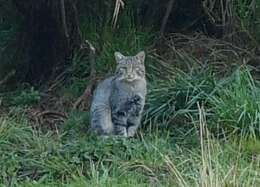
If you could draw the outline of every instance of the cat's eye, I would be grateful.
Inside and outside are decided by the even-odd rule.
[[[144,70],[141,69],[141,68],[137,68],[135,69],[138,75],[143,76],[144,74]]]
[[[117,73],[122,74],[126,72],[126,67],[121,67],[117,69]]]

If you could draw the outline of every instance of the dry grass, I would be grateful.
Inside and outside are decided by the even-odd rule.
[[[256,187],[260,185],[260,179],[259,181],[260,173],[259,167],[260,165],[260,155],[256,156],[247,166],[243,166],[243,161],[244,159],[241,152],[241,140],[237,148],[233,149],[234,153],[228,158],[223,147],[217,140],[212,137],[207,128],[206,117],[204,107],[198,104],[199,116],[199,126],[200,148],[200,157],[199,155],[191,161],[190,167],[196,167],[197,174],[193,176],[189,176],[183,170],[181,166],[183,164],[177,164],[173,157],[171,160],[168,156],[163,155],[165,162],[173,176],[176,180],[177,186],[187,187],[185,186],[216,187],[229,186],[236,187],[241,186]]]
[[[124,4],[125,5],[123,0],[116,0],[115,5],[113,16],[112,20],[112,24],[115,29],[117,22],[119,14],[121,8],[124,8]]]
[[[234,42],[230,41],[221,39],[217,39],[211,38],[199,33],[195,33],[191,35],[187,35],[175,33],[171,35],[160,43],[161,49],[156,53],[151,56],[159,63],[163,62],[163,65],[167,67],[167,64],[174,66],[183,70],[189,71],[194,68],[198,67],[208,67],[213,68],[214,72],[221,75],[225,74],[230,72],[233,68],[243,64],[247,64],[251,65],[251,62],[259,58],[259,57],[255,50],[255,47],[250,46],[245,37],[238,40]],[[241,43],[238,46],[237,43]]]

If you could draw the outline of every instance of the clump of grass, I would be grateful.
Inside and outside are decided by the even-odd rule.
[[[70,133],[77,134],[77,135],[82,133],[86,133],[89,127],[89,112],[83,111],[72,111],[69,115],[68,119],[65,121],[62,127],[63,128],[65,132]]]
[[[162,123],[167,125],[172,122],[178,117],[185,119],[190,119],[191,115],[198,113],[196,106],[197,102],[207,102],[208,97],[215,91],[216,85],[216,81],[214,77],[209,70],[201,70],[191,71],[190,73],[186,73],[181,71],[176,71],[175,75],[170,75],[167,79],[161,80],[157,80],[150,82],[150,84],[146,108],[145,115],[145,122],[151,121],[154,123]]]
[[[219,126],[227,130],[236,130],[243,131],[252,135],[260,134],[260,88],[257,86],[248,69],[244,67],[237,69],[233,75],[226,79],[215,95],[212,98],[210,102],[213,107],[215,122],[219,124]]]
[[[2,102],[1,104],[7,108],[10,106],[21,107],[25,107],[31,105],[36,104],[40,101],[41,97],[40,92],[33,87],[29,87],[25,85],[22,86],[22,87],[12,92],[4,92],[0,94],[0,97],[2,97]]]
[[[211,130],[217,133],[219,128],[228,132],[240,131],[256,136],[260,134],[260,89],[256,82],[252,77],[249,70],[245,67],[241,67],[228,77],[223,79],[218,79],[209,71],[202,70],[189,73],[186,73],[178,71],[173,75],[169,76],[167,79],[151,81],[148,96],[144,119],[145,123],[150,122],[164,124],[164,125],[175,124],[181,117],[181,123],[188,123],[184,120],[192,121],[194,117],[198,112],[196,107],[197,103],[203,103],[206,108],[207,115],[210,115],[210,124]]]
[[[21,91],[21,93],[15,97],[14,98],[13,102],[11,103],[14,105],[31,105],[39,102],[40,98],[41,99],[39,91],[34,89],[34,87],[32,87],[29,89]]]

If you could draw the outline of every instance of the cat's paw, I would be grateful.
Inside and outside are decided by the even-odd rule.
[[[115,135],[116,136],[123,137],[127,137],[127,131],[126,127],[122,126],[115,126],[114,136]]]
[[[120,112],[122,113],[118,114],[118,115],[123,117],[123,116],[127,117],[125,116],[134,115],[138,115],[141,110],[142,106],[142,97],[139,95],[134,95],[133,97],[129,98],[121,108]],[[123,115],[124,114],[126,115]]]
[[[137,94],[133,96],[131,100],[133,102],[131,103],[137,104],[135,105],[141,104],[142,97],[139,95]]]
[[[134,95],[134,97],[132,99],[135,104],[139,104],[141,102],[142,98],[140,95]]]

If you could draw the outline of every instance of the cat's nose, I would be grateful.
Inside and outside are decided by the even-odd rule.
[[[129,79],[131,79],[135,77],[131,74],[129,75],[128,76]]]

